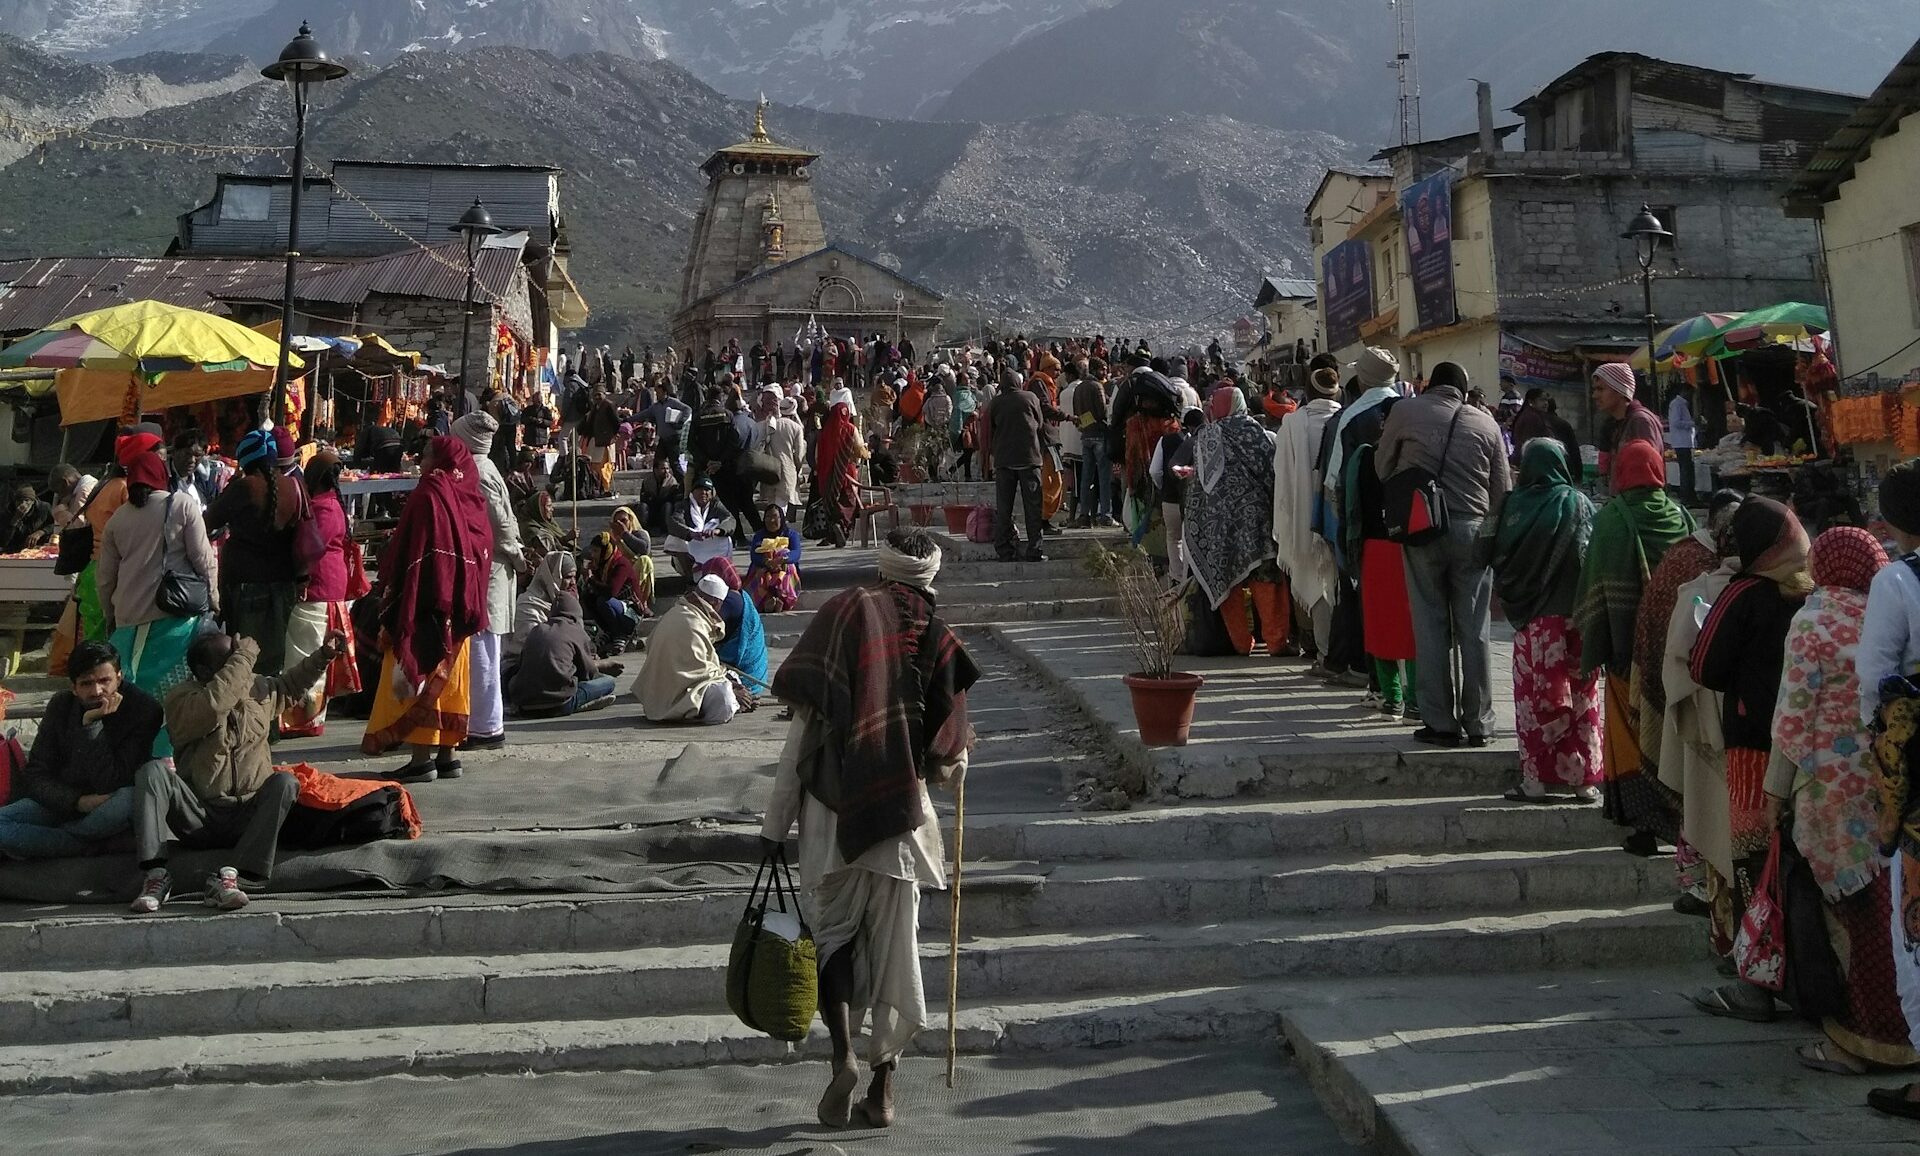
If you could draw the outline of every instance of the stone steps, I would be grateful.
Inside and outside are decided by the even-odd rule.
[[[213,968],[196,965],[88,972],[17,972],[0,979],[0,1037],[19,1045],[67,1045],[86,1040],[192,1038],[214,1023],[227,1033],[323,1032],[437,1024],[515,1023],[724,1014],[725,943],[613,951],[256,963]],[[1391,915],[1297,917],[1189,926],[1150,924],[1108,930],[968,937],[960,956],[960,988],[972,1004],[1117,995],[1134,1001],[1177,978],[1186,987],[1287,979],[1615,966],[1656,953],[1700,949],[1699,925],[1656,905],[1434,918]],[[945,945],[923,942],[922,959],[929,1001],[945,999]]]
[[[1258,920],[1337,912],[1490,913],[1563,906],[1583,901],[1615,906],[1657,901],[1670,876],[1670,867],[1605,849],[1325,856],[1239,860],[1039,864],[970,862],[962,927],[969,934],[1015,934],[1042,929],[1104,928],[1140,922],[1175,925],[1211,920]],[[255,963],[322,963],[332,959],[505,954],[536,943],[546,952],[595,952],[727,942],[743,908],[744,886],[668,895],[470,902],[428,900],[373,906],[344,901],[293,904],[263,897],[252,910],[211,920],[194,903],[176,903],[163,916],[129,921],[118,912],[0,925],[0,958],[12,975],[91,972],[105,959],[127,967]],[[922,906],[922,927],[930,936],[945,936],[949,910],[945,894],[929,892]],[[0,977],[0,1004],[14,988]]]
[[[817,1024],[808,1038],[792,1046],[748,1029],[728,1014],[487,1024],[442,1025],[260,1034],[248,1033],[0,1047],[0,1095],[97,1093],[188,1084],[271,1083],[362,1079],[399,1074],[444,1078],[491,1072],[527,1073],[588,1070],[669,1070],[731,1064],[770,1064],[824,1059],[830,1052],[825,1030]],[[1123,1000],[1097,999],[961,1008],[955,1041],[964,1055],[1033,1053],[1142,1044],[1219,1043],[1271,1044],[1294,993],[1278,985],[1238,985]],[[930,1025],[916,1040],[912,1051],[926,1056],[944,1052],[947,1022],[944,1007],[931,1007]]]

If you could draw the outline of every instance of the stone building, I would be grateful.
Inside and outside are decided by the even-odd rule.
[[[1388,190],[1337,239],[1366,241],[1373,259],[1375,308],[1360,329],[1398,347],[1407,376],[1417,379],[1441,361],[1456,361],[1492,393],[1504,373],[1521,385],[1560,390],[1560,411],[1584,429],[1588,420],[1586,378],[1600,362],[1623,360],[1645,341],[1644,305],[1633,243],[1620,237],[1642,205],[1649,205],[1676,236],[1656,264],[1655,311],[1669,321],[1708,311],[1741,311],[1789,300],[1819,300],[1816,230],[1781,211],[1777,189],[1860,104],[1858,97],[1755,81],[1753,77],[1611,51],[1590,57],[1514,108],[1524,119],[1524,147],[1506,150],[1485,92],[1478,133],[1383,151],[1392,173]],[[1421,323],[1410,264],[1402,200],[1410,189],[1442,173],[1451,173],[1451,218],[1444,222],[1452,269],[1451,307],[1442,323]]]
[[[709,182],[683,272],[680,308],[672,323],[673,346],[697,360],[701,352],[737,340],[743,349],[756,345],[792,344],[812,320],[830,334],[858,340],[879,332],[912,340],[918,349],[932,349],[946,313],[941,295],[885,266],[829,241],[813,192],[811,167],[819,154],[774,142],[767,129],[765,101],[761,102],[750,138],[719,150],[701,167]]]

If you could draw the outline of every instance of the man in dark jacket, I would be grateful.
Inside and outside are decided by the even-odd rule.
[[[1040,549],[1042,514],[1040,482],[1042,403],[1038,396],[1024,389],[1021,375],[1009,369],[1003,373],[999,390],[987,407],[987,438],[996,485],[995,547],[1001,561],[1017,561],[1017,545],[1013,523],[1013,504],[1017,490],[1025,507],[1027,537],[1024,561],[1045,561]]]
[[[22,774],[18,801],[0,808],[0,859],[53,859],[98,853],[103,842],[133,829],[136,775],[151,760],[154,742],[164,722],[161,704],[131,684],[122,681],[118,652],[104,641],[83,641],[75,647],[69,661],[70,690],[58,692],[50,700]]]
[[[533,628],[527,638],[509,692],[510,699],[524,718],[560,717],[608,706],[615,695],[615,678],[625,670],[621,662],[596,659],[582,624],[582,608],[576,593],[563,590],[553,601],[549,621]]]

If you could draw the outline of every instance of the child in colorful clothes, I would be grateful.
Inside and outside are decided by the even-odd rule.
[[[1920,461],[1909,461],[1889,470],[1880,487],[1880,508],[1891,529],[1900,557],[1877,573],[1871,581],[1856,663],[1861,699],[1861,723],[1872,724],[1881,712],[1883,682],[1920,673]],[[1920,907],[1905,898],[1920,891],[1920,792],[1912,784],[1916,769],[1903,756],[1910,743],[1897,742],[1892,729],[1876,743],[1881,808],[1876,836],[1879,854],[1891,857],[1890,935],[1897,991],[1910,1031],[1920,1024]],[[1867,1102],[1880,1112],[1920,1120],[1920,1082],[1904,1086],[1870,1091]],[[1889,699],[1886,712],[1891,718],[1902,704]],[[1920,1048],[1920,1031],[1914,1031],[1911,1042]]]
[[[802,552],[802,535],[786,522],[784,513],[778,505],[767,505],[763,512],[763,528],[755,537],[750,546],[749,570],[746,579],[746,595],[762,613],[791,612],[797,605],[800,587],[798,567]]]

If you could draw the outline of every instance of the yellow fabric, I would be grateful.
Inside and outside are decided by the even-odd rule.
[[[130,360],[157,358],[179,359],[199,364],[219,364],[243,360],[258,366],[277,366],[279,351],[278,341],[228,319],[207,312],[151,301],[134,301],[67,318],[46,328],[57,331],[77,328],[119,351]],[[303,368],[305,363],[294,355],[290,365]]]
[[[139,411],[154,412],[178,406],[187,406],[262,393],[272,389],[273,369],[221,372],[180,372],[161,375],[157,382],[140,388]],[[67,426],[120,418],[129,389],[137,383],[137,375],[124,371],[88,369],[61,370],[56,378],[62,425]],[[289,398],[304,397],[304,386],[296,382],[289,384]]]
[[[430,704],[412,699],[403,701],[394,690],[395,664],[391,652],[384,657],[375,699],[367,728],[369,738],[393,729],[418,707],[423,708],[415,725],[380,745],[387,750],[399,745],[456,746],[467,738],[467,723],[471,711],[469,646],[463,644],[453,659],[449,660],[447,683]]]

